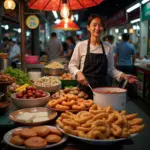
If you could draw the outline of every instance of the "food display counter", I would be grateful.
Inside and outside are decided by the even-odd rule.
[[[139,65],[137,65],[136,68],[137,77],[139,81],[137,88],[137,94],[144,100],[148,103],[150,104],[150,69],[145,67],[143,67]]]

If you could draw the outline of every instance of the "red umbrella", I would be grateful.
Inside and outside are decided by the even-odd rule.
[[[67,19],[62,19],[61,22],[53,26],[54,29],[61,30],[74,30],[75,31],[80,29],[79,26],[70,19],[65,20]]]
[[[47,11],[52,10],[56,11],[60,11],[60,10],[62,6],[63,0],[30,0],[28,3],[28,7],[32,9],[40,10],[43,11],[41,10]],[[101,3],[104,0],[67,0],[67,4],[70,10],[74,10],[86,8],[90,7],[95,6]]]

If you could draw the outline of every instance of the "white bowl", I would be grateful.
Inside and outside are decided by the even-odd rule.
[[[21,108],[25,108],[36,107],[40,107],[44,106],[48,103],[50,96],[51,95],[47,92],[44,92],[48,95],[45,97],[38,98],[28,99],[24,99],[20,98],[22,99],[16,98],[16,93],[12,94],[11,97],[13,103],[16,107]]]
[[[47,87],[49,86],[45,87],[43,87],[35,84],[36,88],[39,89],[40,89],[47,92],[54,92],[58,91],[61,87],[61,84],[54,86]]]

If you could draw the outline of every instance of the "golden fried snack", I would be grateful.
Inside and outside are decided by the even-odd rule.
[[[84,103],[79,103],[77,104],[73,104],[72,107],[73,110],[85,110],[86,107]]]
[[[106,138],[103,133],[102,133],[99,131],[90,131],[87,135],[88,138],[91,139],[98,139],[102,140],[106,139]]]
[[[48,134],[50,135],[46,136],[45,140],[49,143],[56,143],[60,142],[62,138],[60,136],[53,134]]]
[[[89,110],[90,113],[95,114],[95,115],[100,113],[101,111],[101,110],[100,106],[99,106],[95,104],[91,106]],[[105,112],[105,111],[104,110],[104,112]]]
[[[100,139],[102,140],[107,139],[109,140],[121,138],[128,138],[131,134],[140,132],[144,127],[142,118],[135,118],[138,114],[134,114],[126,115],[126,111],[124,109],[121,113],[115,110],[113,110],[111,106],[108,106],[103,108],[95,104],[93,105],[92,105],[89,111],[81,111],[76,114],[72,114],[72,113],[68,111],[62,114],[57,120],[59,127],[63,129],[66,133],[70,134],[84,138],[95,139]],[[80,98],[81,103],[83,102],[82,98],[81,100]]]
[[[20,135],[20,131],[23,129],[18,129],[20,130],[15,130],[12,134],[12,136]]]
[[[47,141],[40,137],[30,137],[32,138],[28,138],[27,141],[26,139],[24,143],[26,147],[31,148],[41,148],[46,146],[47,145]]]
[[[64,128],[63,128],[65,133],[71,134],[77,136],[78,134],[78,130],[73,130],[73,128],[69,126],[64,126]]]
[[[67,106],[65,106],[63,105],[57,104],[55,107],[55,108],[60,110],[65,111],[71,109]]]
[[[37,136],[37,134],[34,130],[27,128],[25,128],[20,131],[20,135],[25,138],[28,138]]]
[[[16,135],[12,137],[11,136],[10,142],[14,144],[19,146],[24,145],[24,141],[25,141],[21,136],[17,135]]]
[[[77,130],[85,132],[88,132],[92,129],[90,128],[80,127],[76,127]]]
[[[136,125],[141,125],[139,124],[143,123],[143,119],[141,118],[135,118],[135,119],[128,121],[131,126]]]
[[[63,129],[64,127],[64,126],[63,122],[59,119],[57,119],[56,122],[57,123],[59,127]]]
[[[84,138],[88,138],[87,134],[83,131],[78,131],[78,136]]]
[[[51,100],[48,102],[48,106],[53,107],[55,107],[59,102],[60,101],[53,99],[55,100]]]
[[[40,127],[35,127],[31,128],[32,130],[36,132],[38,136],[43,137],[48,135],[50,131],[50,129],[48,127],[44,126],[38,126]]]
[[[122,128],[121,130],[120,126],[117,125],[113,123],[111,125],[112,129],[111,127],[112,134],[116,137],[117,137],[121,136],[122,132]]]
[[[63,105],[67,106],[71,106],[75,104],[75,100],[65,100],[67,101],[63,101],[62,104]]]
[[[126,120],[132,120],[137,117],[138,114],[136,113],[134,114],[130,114],[125,116]]]
[[[66,125],[67,125],[71,126],[76,127],[80,125],[79,123],[73,120],[69,119],[63,119],[62,122]]]
[[[62,136],[62,134],[59,130],[54,128],[50,128],[50,130],[49,134],[55,134],[61,136]]]
[[[137,133],[144,129],[145,125],[144,124],[142,125],[135,125],[130,128],[129,131],[131,134]]]

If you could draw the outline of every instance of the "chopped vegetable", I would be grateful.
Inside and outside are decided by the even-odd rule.
[[[8,67],[4,72],[5,73],[11,75],[11,76],[16,78],[16,83],[20,85],[22,85],[26,83],[31,84],[30,80],[29,82],[28,74],[23,71],[19,69],[13,69],[12,67]]]

